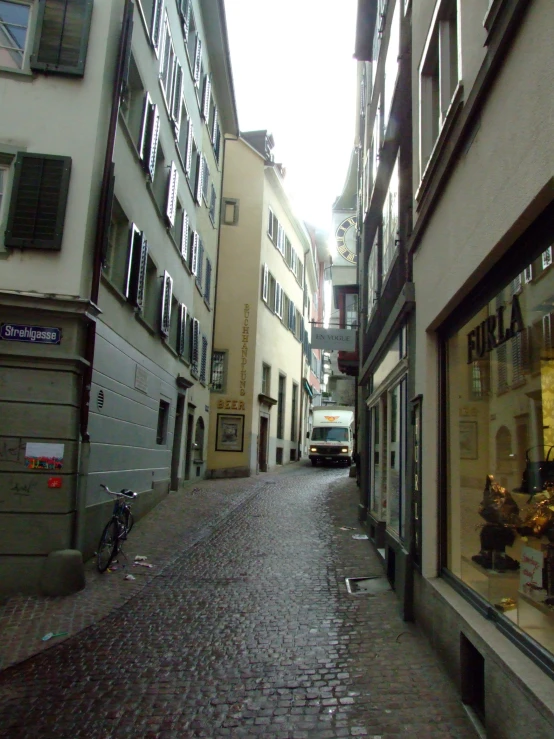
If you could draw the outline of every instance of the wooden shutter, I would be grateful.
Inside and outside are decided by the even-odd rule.
[[[174,86],[172,96],[172,118],[174,122],[174,126],[176,137],[178,140],[181,122],[182,104],[183,74],[183,70],[178,60],[177,59],[174,80]]]
[[[183,211],[183,217],[181,237],[181,255],[183,259],[187,262],[188,261],[189,243],[190,234],[189,229],[189,219],[187,211]]]
[[[193,232],[192,242],[191,247],[191,263],[190,265],[192,274],[195,275],[197,274],[198,264],[198,254],[199,238],[197,233]]]
[[[174,162],[172,160],[168,183],[166,202],[166,216],[170,225],[173,226],[175,221],[175,216],[177,201],[177,194],[179,175],[177,168]]]
[[[160,41],[161,40],[162,22],[163,0],[154,0],[153,12],[152,12],[151,35],[151,41],[157,57],[159,55]]]
[[[206,260],[206,275],[204,293],[204,297],[208,304],[210,303],[211,283],[212,267],[211,262],[208,257]]]
[[[165,271],[163,279],[162,300],[161,305],[160,326],[160,330],[163,335],[169,336],[171,317],[172,293],[173,280],[167,271]]]
[[[154,180],[160,128],[160,117],[157,105],[152,106],[150,121],[151,120],[148,151],[148,170],[151,180]]]
[[[13,186],[4,243],[9,247],[61,250],[64,223],[72,160],[68,157],[48,155],[30,154],[19,152],[15,158]]]
[[[203,117],[207,122],[209,118],[211,95],[211,80],[209,75],[205,75],[205,79],[203,92],[202,113]]]
[[[196,85],[199,85],[200,81],[201,71],[201,61],[202,43],[199,37],[197,35],[196,42],[194,69],[193,77]]]
[[[34,48],[29,65],[33,70],[82,77],[84,74],[92,12],[93,0],[39,0]]]
[[[187,315],[187,308],[185,304],[180,304],[179,311],[178,341],[177,351],[180,356],[185,355],[186,345],[186,337]]]
[[[263,268],[262,287],[262,298],[267,304],[268,296],[268,280],[269,274],[268,269],[268,265],[264,264]]]

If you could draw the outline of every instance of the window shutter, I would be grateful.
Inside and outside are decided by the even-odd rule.
[[[166,217],[171,226],[174,226],[177,198],[177,192],[179,176],[177,168],[174,162],[172,160],[171,165],[170,174],[168,179],[168,183],[166,209]]]
[[[216,215],[216,191],[213,182],[211,188],[211,193],[209,213],[212,223],[215,227]]]
[[[144,162],[148,138],[149,127],[149,119],[152,107],[152,101],[148,92],[145,95],[143,107],[141,127],[139,142],[139,158]]]
[[[173,280],[167,271],[165,271],[163,280],[162,299],[161,307],[160,326],[161,333],[166,336],[169,336],[171,317],[172,291]]]
[[[206,381],[207,358],[208,342],[207,337],[203,335],[202,338],[202,350],[201,359],[200,380],[205,383]]]
[[[187,211],[183,211],[183,217],[181,239],[181,254],[182,258],[186,261],[188,260],[189,242],[189,219]]]
[[[159,137],[160,127],[160,117],[157,105],[152,105],[151,118],[151,123],[148,153],[148,170],[151,180],[154,180]]]
[[[197,258],[197,269],[195,273],[196,275],[196,281],[200,288],[202,287],[203,277],[204,253],[204,247],[201,239],[198,239]]]
[[[188,36],[190,24],[191,4],[191,0],[180,0],[179,5],[179,9],[182,20],[184,37],[185,41],[188,39]]]
[[[207,121],[209,120],[210,105],[211,97],[211,80],[209,75],[205,75],[205,80],[203,94],[202,114],[204,119]]]
[[[279,313],[279,302],[281,287],[279,283],[276,283],[275,292],[274,312],[278,315]]]
[[[148,254],[148,246],[146,240],[135,224],[131,225],[129,240],[128,262],[127,275],[125,289],[125,297],[140,310],[142,309],[144,300],[144,287]]]
[[[179,355],[181,356],[185,354],[186,344],[186,337],[187,315],[187,308],[185,304],[180,304],[179,315],[178,338],[178,345],[177,350]]]
[[[203,171],[202,174],[202,196],[207,205],[208,203],[208,195],[210,175],[209,168],[206,160],[203,156],[202,163],[202,167]]]
[[[193,275],[197,275],[198,263],[198,253],[199,239],[198,234],[194,231],[192,240],[191,263],[191,271]]]
[[[151,36],[151,41],[157,57],[159,54],[162,26],[162,22],[163,0],[154,0],[153,12],[152,13]]]
[[[213,144],[214,144],[214,153],[216,161],[219,165],[220,152],[221,144],[221,131],[218,123],[214,121],[215,132]],[[216,116],[216,120],[217,122],[217,114]]]
[[[4,242],[6,246],[55,250],[61,250],[65,215],[72,161],[70,157],[30,154],[19,152],[15,158],[13,187]]]
[[[526,268],[523,274],[524,276],[524,283],[526,284],[532,281],[533,279],[533,265],[531,264]]]
[[[193,319],[192,324],[191,351],[191,371],[197,375],[198,374],[199,352],[200,325],[198,319]]]
[[[268,265],[264,264],[263,268],[262,289],[262,298],[267,304],[268,296],[268,275],[269,277],[268,269]]]
[[[200,205],[203,188],[204,162],[204,156],[200,154],[198,162],[196,183],[195,192],[195,198],[197,203]]]
[[[218,122],[219,115],[218,112],[217,107],[214,107],[214,114],[212,126],[212,129],[210,133],[212,143],[215,150],[216,138],[217,140]]]
[[[176,60],[176,65],[174,81],[174,86],[172,96],[172,120],[173,118],[176,136],[178,139],[181,121],[182,101],[183,75],[183,70],[179,62]]]
[[[206,262],[206,276],[204,293],[204,297],[208,304],[210,303],[211,286],[211,282],[212,268],[211,262],[207,257]]]
[[[31,70],[78,76],[84,76],[86,57],[92,12],[93,0],[40,0],[37,19],[34,49],[30,62]]]
[[[192,166],[192,162],[193,142],[194,140],[193,135],[193,131],[192,122],[190,119],[188,122],[187,147],[186,145],[185,171],[187,178],[190,178]]]
[[[171,36],[169,28],[169,22],[166,11],[163,20],[163,24],[160,32],[159,55],[159,76],[162,80],[162,84],[163,86],[164,65],[166,54],[170,59]]]
[[[200,81],[201,61],[202,43],[199,37],[197,37],[196,42],[195,56],[194,67],[194,72],[193,76],[195,84],[199,85]]]

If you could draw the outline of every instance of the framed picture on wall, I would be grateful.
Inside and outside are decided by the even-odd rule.
[[[217,414],[216,441],[216,451],[224,451],[243,452],[244,427],[244,415],[237,415]]]
[[[471,459],[473,460],[478,458],[478,430],[476,421],[459,421],[459,428],[460,450],[460,459]]]

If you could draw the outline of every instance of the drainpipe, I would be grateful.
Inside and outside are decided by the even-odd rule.
[[[298,444],[297,454],[298,460],[301,458],[301,447],[303,439],[302,424],[303,391],[303,372],[304,366],[303,343],[304,336],[301,337],[300,356],[300,376],[299,407]],[[306,270],[307,272],[306,263],[307,255],[311,253],[309,249],[304,252],[303,290],[303,308],[302,313],[304,313],[305,294],[307,281],[306,280]],[[308,323],[309,321],[309,315],[308,317]]]
[[[111,219],[111,206],[113,193],[114,171],[113,159],[121,94],[128,69],[133,25],[133,0],[125,0],[111,99],[111,109],[107,137],[103,174],[99,198],[95,240],[94,245],[90,299],[91,304],[97,306],[98,302],[104,250]],[[76,515],[73,536],[73,547],[82,551],[84,547],[84,530],[86,499],[86,492],[90,454],[90,437],[88,431],[89,409],[96,336],[96,321],[90,320],[87,329],[86,341],[84,354],[86,363],[83,375],[80,406],[80,431],[81,441],[79,447],[77,495],[76,506]]]

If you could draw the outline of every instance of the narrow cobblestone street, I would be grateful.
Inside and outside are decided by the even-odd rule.
[[[375,596],[347,594],[344,577],[382,575],[382,567],[369,542],[351,538],[360,530],[356,520],[358,490],[346,471],[294,465],[289,470],[257,479],[254,495],[249,495],[194,546],[190,546],[151,578],[147,586],[107,617],[64,642],[0,673],[0,737],[101,738],[273,737],[280,739],[354,737],[429,739],[436,737],[472,739],[476,736],[464,712],[458,694],[417,627],[401,621],[396,596],[391,590]],[[223,480],[209,484],[224,487]]]

